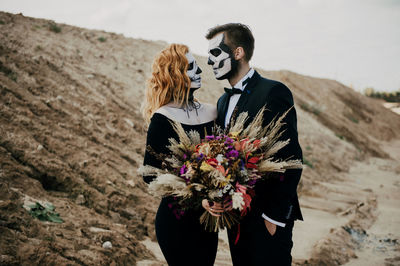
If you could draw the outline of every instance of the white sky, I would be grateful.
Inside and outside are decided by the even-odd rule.
[[[226,1],[208,0],[74,0],[0,0],[0,10],[34,17],[52,19],[58,22],[94,29],[100,29],[124,34],[129,37],[183,43],[188,45],[195,54],[207,55],[208,43],[204,36],[210,27],[229,22],[241,22],[250,26],[256,39],[255,52],[251,62],[255,66],[268,70],[285,69],[312,76],[335,79],[358,90],[371,86],[378,90],[391,91],[400,89],[400,0],[232,0]]]

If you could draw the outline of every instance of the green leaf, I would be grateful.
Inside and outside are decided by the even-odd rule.
[[[63,223],[64,221],[59,217],[58,213],[51,213],[53,214],[49,214],[47,218],[48,218],[49,221],[57,223]]]
[[[42,206],[40,203],[36,202],[36,204],[29,206],[31,208],[29,212],[33,217],[38,219],[41,221],[48,221],[57,223],[61,223],[64,222],[59,216],[59,214],[54,211],[55,209],[54,205],[50,203],[46,203],[46,207]]]
[[[53,205],[50,203],[45,204],[47,205],[47,209],[51,211],[54,211],[55,209],[54,205]]]

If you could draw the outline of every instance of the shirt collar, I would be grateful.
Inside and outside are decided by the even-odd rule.
[[[236,83],[233,87],[239,89],[243,91],[245,88],[248,82],[245,82],[243,85],[243,82],[252,77],[254,73],[255,72],[253,68],[250,68],[250,69],[247,73],[240,81]]]

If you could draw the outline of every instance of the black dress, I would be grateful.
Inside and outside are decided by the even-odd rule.
[[[200,215],[204,212],[204,208],[195,209],[187,211],[178,219],[174,213],[174,208],[171,208],[175,200],[171,197],[164,197],[161,201],[156,215],[155,226],[157,239],[165,258],[169,265],[197,265],[202,266],[213,265],[216,257],[218,238],[218,234],[214,233],[206,232],[203,227],[199,222]],[[179,139],[167,117],[156,112],[151,119],[147,135],[147,141],[146,148],[149,144],[156,153],[168,154],[169,138]],[[203,124],[193,125],[189,125],[181,124],[186,131],[195,130],[200,133],[201,138],[204,138],[205,130],[210,134],[211,130],[214,125],[214,120]],[[161,161],[146,150],[144,158],[144,165],[150,165],[156,167],[161,167]],[[145,183],[151,182],[153,177],[143,176]]]

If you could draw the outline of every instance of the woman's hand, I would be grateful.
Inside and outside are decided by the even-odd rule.
[[[230,202],[229,201],[225,201],[222,205],[222,203],[213,202],[209,203],[207,199],[203,199],[202,201],[202,205],[205,210],[206,210],[212,215],[216,217],[220,217],[223,212],[232,210],[232,206]]]

